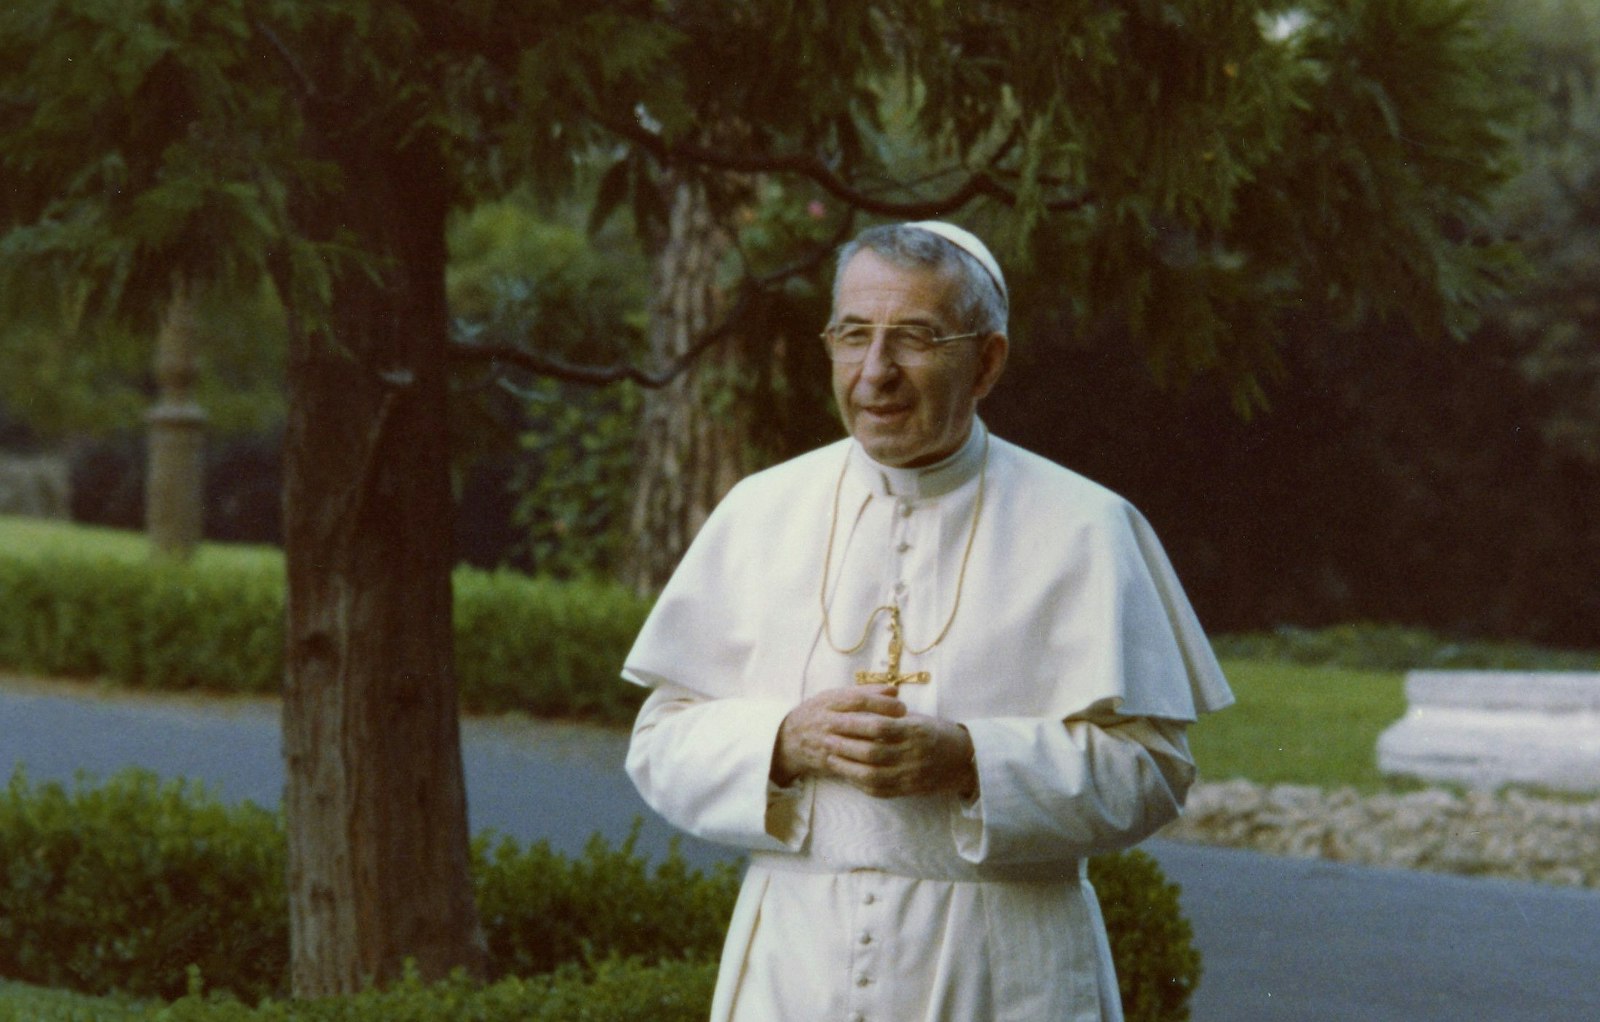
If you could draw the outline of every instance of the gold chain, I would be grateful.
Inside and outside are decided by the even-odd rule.
[[[869,640],[877,617],[885,611],[897,611],[898,603],[878,606],[870,613],[860,639],[849,648],[840,648],[832,638],[828,601],[828,586],[843,483],[848,468],[850,452],[848,448],[836,485],[819,597],[823,620],[825,641],[836,652],[843,655],[854,654],[863,648]],[[936,638],[921,649],[905,649],[906,654],[919,655],[933,649],[946,638],[959,610],[968,565],[973,548],[985,499],[987,466],[989,458],[989,434],[985,426],[983,459],[981,464],[975,505],[970,528],[960,566],[955,596],[950,613]]]

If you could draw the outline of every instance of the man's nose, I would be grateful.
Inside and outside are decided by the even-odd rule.
[[[879,330],[869,346],[862,364],[862,376],[869,382],[877,382],[890,379],[899,371],[899,367],[892,357],[889,345],[889,333],[885,330]]]

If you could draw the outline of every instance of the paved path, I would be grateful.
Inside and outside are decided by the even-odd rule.
[[[1194,1022],[1598,1022],[1600,1016],[1600,892],[1269,857],[1247,852],[1152,841],[1149,848],[1178,883],[1205,962],[1205,978],[1194,1002]],[[277,708],[271,701],[204,702],[160,697],[100,697],[54,685],[0,684],[0,769],[22,762],[33,779],[69,778],[80,769],[100,776],[129,765],[142,765],[165,775],[203,779],[221,798],[276,804],[282,787]],[[644,813],[641,849],[659,855],[671,838],[667,827],[649,815],[620,770],[625,738],[612,731],[548,724],[474,720],[467,725],[464,749],[473,828],[493,828],[524,841],[546,839],[559,850],[575,854],[594,831],[616,840]],[[685,840],[686,857],[701,864],[728,856],[716,846]]]

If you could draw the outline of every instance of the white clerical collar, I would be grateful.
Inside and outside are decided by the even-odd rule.
[[[932,465],[915,468],[902,468],[883,465],[871,459],[857,443],[852,442],[850,453],[850,470],[853,477],[873,493],[913,500],[938,497],[955,489],[977,476],[981,466],[986,444],[987,428],[976,416],[965,443],[948,457]]]

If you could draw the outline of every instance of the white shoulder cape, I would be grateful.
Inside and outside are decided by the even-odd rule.
[[[959,614],[943,645],[940,715],[954,720],[1031,716],[1061,719],[1093,711],[1188,721],[1233,701],[1211,648],[1151,527],[1135,508],[1114,493],[1048,460],[994,437],[989,457],[988,487]],[[751,697],[800,701],[803,669],[822,626],[819,590],[836,483],[846,454],[865,457],[848,438],[751,476],[734,488],[710,517],[658,600],[625,662],[623,677],[640,685],[678,684],[710,698]]]

